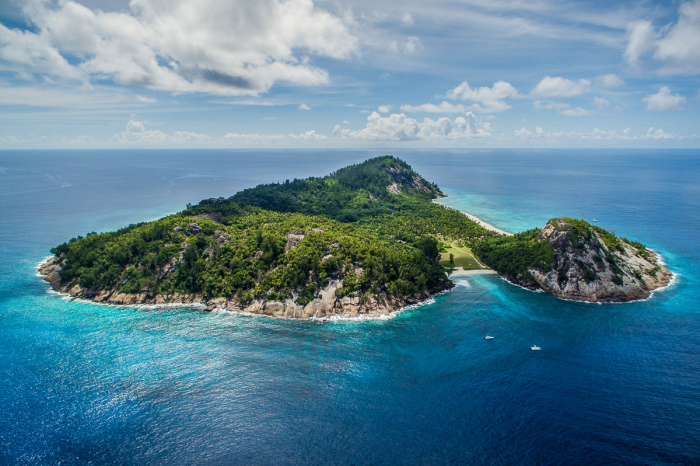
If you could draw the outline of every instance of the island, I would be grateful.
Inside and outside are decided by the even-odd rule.
[[[40,272],[54,290],[100,303],[135,304],[197,303],[209,310],[217,309],[287,318],[380,317],[454,287],[448,273],[468,269],[497,273],[508,280],[531,289],[541,289],[558,297],[591,301],[626,301],[644,298],[653,290],[669,283],[671,274],[644,245],[623,239],[580,220],[555,219],[542,228],[509,236],[456,210],[432,202],[446,195],[434,184],[424,179],[402,160],[384,155],[341,169],[329,175],[260,185],[240,192],[228,198],[207,199],[160,220],[131,225],[117,231],[76,237],[52,249],[53,256],[40,266]]]

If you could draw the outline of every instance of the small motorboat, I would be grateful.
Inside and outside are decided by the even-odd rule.
[[[533,351],[540,351],[541,349],[540,347],[535,345],[536,346],[532,346],[531,349]]]
[[[599,221],[596,219],[591,220],[594,222],[595,222]]]
[[[486,335],[484,339],[486,340],[490,340],[494,339],[494,337]]]

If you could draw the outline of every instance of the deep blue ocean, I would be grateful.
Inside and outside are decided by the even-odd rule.
[[[326,465],[397,465],[700,464],[700,151],[623,150],[345,151],[101,151],[0,151],[0,464],[55,465]],[[261,183],[323,174],[385,152],[399,156],[450,195],[444,202],[511,232],[542,226],[552,216],[569,216],[592,220],[621,236],[640,241],[662,254],[670,269],[679,274],[674,285],[644,302],[606,306],[567,302],[512,286],[495,276],[456,277],[457,288],[433,302],[385,321],[319,323],[210,313],[188,308],[147,309],[103,306],[63,300],[36,276],[36,265],[57,244],[90,231],[106,231],[170,214],[204,198],[226,196]]]

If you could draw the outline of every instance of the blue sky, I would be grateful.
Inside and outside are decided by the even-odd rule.
[[[532,0],[403,0],[399,1],[279,0],[149,0],[21,1],[0,1],[0,148],[253,147],[346,148],[621,147],[700,147],[700,0],[681,2]]]

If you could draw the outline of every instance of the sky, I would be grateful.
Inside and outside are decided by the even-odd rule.
[[[700,148],[700,0],[683,1],[513,0],[130,0],[0,0],[0,149],[151,148],[591,148]]]

